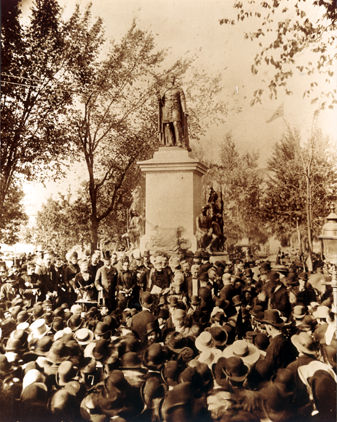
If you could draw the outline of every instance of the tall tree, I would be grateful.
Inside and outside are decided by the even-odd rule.
[[[333,154],[328,150],[327,140],[323,138],[320,132],[315,132],[308,142],[302,143],[298,132],[288,129],[279,142],[275,145],[273,153],[268,163],[269,172],[263,201],[262,212],[264,218],[272,231],[280,239],[288,239],[295,230],[300,230],[300,234],[306,232],[307,249],[310,254],[312,250],[312,239],[320,233],[321,218],[327,215],[329,208],[329,198],[336,188],[337,178],[337,171]]]
[[[41,170],[54,169],[56,174],[60,172],[60,158],[68,156],[71,146],[66,132],[67,124],[65,118],[73,99],[70,83],[74,71],[80,73],[79,77],[85,77],[95,43],[99,42],[101,21],[97,21],[92,27],[88,26],[89,12],[81,19],[75,12],[67,22],[62,19],[61,10],[56,0],[36,0],[31,11],[31,17],[27,25],[20,25],[20,11],[17,3],[4,1],[5,6],[2,10],[1,51],[1,63],[2,71],[0,173],[0,217],[3,210],[4,202],[12,184],[20,174],[29,179],[41,175]],[[79,40],[85,38],[85,42],[74,44],[74,30]],[[78,70],[81,62],[83,70]]]
[[[264,71],[266,64],[272,73],[266,87],[262,85],[255,90],[252,103],[260,102],[265,92],[269,92],[271,98],[276,98],[279,91],[283,91],[287,94],[292,94],[291,80],[296,81],[299,76],[306,76],[307,84],[302,96],[308,97],[321,108],[327,107],[332,108],[337,104],[337,93],[335,80],[335,64],[337,56],[336,47],[337,9],[335,0],[316,0],[307,2],[299,0],[257,0],[243,1],[233,0],[233,16],[220,19],[220,24],[241,24],[243,21],[247,28],[255,28],[250,31],[244,30],[244,37],[258,44],[258,50],[251,67],[252,74]],[[318,79],[323,79],[324,83],[320,84]]]

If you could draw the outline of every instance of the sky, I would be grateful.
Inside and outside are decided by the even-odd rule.
[[[314,106],[307,100],[303,100],[301,94],[306,81],[303,77],[293,81],[294,92],[293,96],[280,95],[277,100],[264,99],[263,104],[251,107],[250,102],[253,90],[259,87],[261,77],[268,79],[268,67],[257,76],[251,74],[250,68],[257,49],[257,44],[243,39],[244,26],[219,25],[219,19],[232,16],[232,0],[93,0],[93,14],[103,18],[107,40],[118,39],[125,33],[135,18],[139,28],[153,32],[158,48],[168,49],[173,61],[184,54],[194,54],[197,58],[196,65],[211,75],[221,74],[223,87],[223,94],[231,110],[224,123],[210,128],[205,136],[201,141],[210,153],[216,154],[217,148],[226,134],[231,132],[240,152],[260,152],[260,166],[265,166],[275,144],[280,138],[288,125],[298,129],[305,140],[310,134],[313,127]],[[28,183],[24,185],[25,196],[24,203],[26,211],[30,217],[34,217],[45,200],[51,195],[56,198],[57,192],[76,191],[85,173],[80,165],[74,164],[70,174],[63,180],[57,182],[45,181],[45,183]],[[333,146],[337,147],[336,110],[320,112],[314,124],[322,130],[323,134],[329,136]],[[72,0],[62,0],[65,14],[69,16],[76,2]],[[284,116],[267,123],[268,120],[280,106],[284,111]],[[32,0],[25,0],[23,6],[24,16],[28,15]],[[82,0],[78,3],[84,8],[89,2]]]

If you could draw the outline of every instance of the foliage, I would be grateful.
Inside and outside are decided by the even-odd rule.
[[[28,218],[24,211],[22,201],[24,194],[21,188],[17,185],[12,184],[9,189],[4,205],[3,210],[2,217],[0,220],[0,243],[12,244],[16,243],[19,239],[20,226],[28,221]]]
[[[322,138],[321,132],[316,132],[311,138],[307,144],[300,145],[300,137],[297,132],[288,129],[280,141],[276,143],[272,156],[268,163],[269,172],[262,206],[262,215],[272,232],[280,239],[289,237],[296,229],[297,223],[302,233],[304,227],[310,230],[306,236],[309,242],[311,234],[315,237],[320,233],[322,223],[321,219],[329,213],[329,199],[337,185],[337,170],[335,166],[335,158],[328,150],[327,140]]]
[[[61,11],[56,0],[37,0],[33,8],[31,19],[27,25],[20,25],[20,11],[16,2],[5,2],[2,17],[1,46],[2,82],[1,111],[1,143],[0,158],[1,162],[0,185],[0,206],[1,210],[11,185],[20,173],[29,179],[37,176],[41,169],[51,168],[51,162],[55,169],[59,172],[58,158],[65,156],[69,146],[65,133],[64,115],[71,104],[71,97],[68,84],[69,76],[69,61],[77,58],[76,52],[72,51],[69,29],[60,18]]]
[[[96,60],[90,61],[95,64],[87,69],[89,78],[73,78],[73,91],[80,94],[75,99],[80,106],[69,114],[69,136],[78,153],[76,158],[85,160],[88,173],[87,186],[90,202],[91,243],[93,247],[97,246],[99,227],[112,215],[121,214],[131,203],[130,193],[138,182],[140,175],[136,165],[137,160],[150,158],[153,152],[158,146],[158,106],[156,93],[166,81],[169,73],[174,72],[178,78],[183,76],[190,64],[190,59],[177,60],[169,69],[163,70],[165,53],[156,50],[152,33],[140,30],[134,22],[120,42],[115,41],[106,57],[101,60],[98,55],[99,49],[98,43],[95,55]],[[190,117],[191,138],[196,138],[201,133],[200,118],[202,103],[196,101],[199,107],[191,108]],[[210,81],[205,75],[200,75],[205,90],[207,84],[214,85],[209,98],[213,98],[220,86],[214,79]],[[189,93],[194,93],[191,81]]]
[[[63,195],[59,194],[57,199],[49,198],[38,213],[33,233],[34,242],[40,244],[46,249],[50,249],[57,253],[64,255],[74,246],[79,244],[84,245],[89,242],[88,223],[88,210],[85,204],[80,199],[71,202],[70,195]]]
[[[231,136],[227,135],[221,147],[219,163],[213,164],[209,164],[210,168],[207,177],[210,184],[215,181],[222,193],[222,199],[224,203],[224,232],[227,237],[227,244],[232,244],[236,243],[243,238],[248,238],[251,243],[264,243],[267,239],[259,213],[261,193],[262,176],[257,163],[258,158],[257,154],[240,154],[237,149],[236,145]]]
[[[315,0],[311,2],[287,0],[255,0],[243,1],[233,0],[233,5],[237,15],[233,18],[224,18],[220,20],[220,24],[238,24],[244,22],[248,28],[254,25],[254,31],[244,31],[244,37],[252,41],[258,42],[259,50],[250,69],[254,75],[264,70],[266,64],[273,73],[268,84],[268,90],[271,98],[276,98],[279,91],[283,90],[287,95],[292,94],[291,79],[295,80],[299,76],[307,76],[308,83],[303,93],[303,97],[310,97],[313,103],[317,103],[318,108],[333,107],[337,104],[336,87],[327,85],[332,84],[335,73],[335,64],[337,56],[336,49],[332,46],[336,45],[337,13],[336,2],[328,0]],[[254,92],[252,103],[260,102],[265,90],[262,86]],[[324,78],[325,89],[318,82],[318,77]]]

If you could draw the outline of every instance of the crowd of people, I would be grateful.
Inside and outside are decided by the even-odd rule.
[[[195,252],[187,251],[168,255],[162,252],[124,253],[97,251],[80,259],[76,252],[69,255],[67,262],[49,251],[40,251],[8,268],[0,261],[0,420],[7,422],[61,422],[102,421],[129,422],[185,422],[336,421],[336,319],[331,286],[323,283],[326,278],[321,264],[317,262],[313,274],[308,274],[296,261],[284,265],[274,265],[268,261],[216,261],[207,251],[200,249]]]

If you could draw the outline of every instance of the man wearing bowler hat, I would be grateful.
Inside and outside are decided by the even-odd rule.
[[[297,353],[296,349],[288,338],[284,335],[282,331],[285,326],[284,322],[281,318],[278,310],[274,309],[264,310],[264,316],[262,322],[265,326],[267,333],[270,337],[270,342],[268,347],[266,350],[266,356],[258,360],[255,366],[255,370],[260,376],[262,380],[269,380],[276,372],[278,368],[284,368],[297,357]]]

